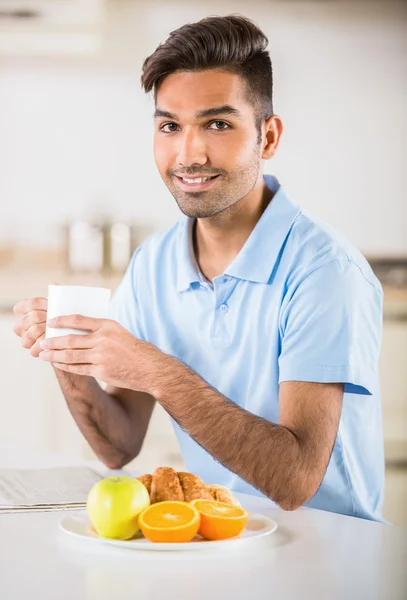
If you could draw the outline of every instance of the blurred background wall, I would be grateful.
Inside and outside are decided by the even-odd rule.
[[[0,369],[2,384],[0,431],[0,457],[4,453],[51,451],[87,459],[93,455],[75,427],[50,368],[24,353],[12,331],[12,306],[20,298],[47,294],[47,284],[54,282],[117,286],[126,261],[126,227],[133,226],[132,249],[151,231],[168,227],[181,215],[156,170],[152,156],[153,104],[139,88],[142,62],[175,27],[211,14],[241,13],[254,19],[267,34],[274,67],[275,108],[286,126],[276,158],[264,164],[266,172],[276,174],[296,202],[346,235],[366,254],[385,289],[383,348],[380,362],[386,458],[386,516],[394,522],[407,524],[407,209],[405,186],[407,146],[407,3],[400,1],[316,0],[205,0],[25,0],[30,11],[46,11],[46,18],[6,19],[6,11],[20,1],[0,0],[0,340]],[[133,467],[145,472],[160,464],[182,465],[178,447],[166,415],[157,407],[145,446]],[[98,228],[101,223],[121,224],[115,233],[121,259],[113,269],[96,260],[81,267],[78,259],[102,250]],[[82,229],[82,245],[71,255],[67,232],[74,223],[93,223],[93,229]]]
[[[0,225],[0,239],[51,246],[61,244],[59,223],[102,209],[120,216],[166,228],[179,216],[175,204],[157,174],[152,155],[152,106],[140,88],[141,62],[172,29],[209,14],[241,13],[253,18],[269,36],[275,79],[275,108],[286,125],[277,158],[265,164],[266,171],[277,173],[297,202],[338,228],[368,254],[390,254],[407,252],[407,204],[404,200],[404,179],[407,136],[406,2],[391,2],[262,0],[150,1],[114,0],[105,4],[100,27],[101,51],[77,56],[73,45],[71,55],[9,56],[0,54],[0,191],[2,202]]]

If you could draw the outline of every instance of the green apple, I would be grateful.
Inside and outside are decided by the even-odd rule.
[[[103,537],[124,540],[132,538],[139,530],[138,521],[138,514],[150,505],[150,499],[147,489],[139,480],[124,476],[107,478],[98,481],[90,490],[87,500],[87,511],[93,526],[98,534]]]

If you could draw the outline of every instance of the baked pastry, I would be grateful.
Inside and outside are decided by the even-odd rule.
[[[233,496],[230,491],[226,487],[219,485],[211,484],[206,486],[210,492],[212,496],[216,501],[237,506],[241,506],[240,502],[235,498]]]
[[[148,474],[146,474],[137,478],[146,488],[151,498],[151,491],[152,479],[152,475]]]
[[[145,474],[136,478],[147,488],[152,503],[171,500],[184,501],[189,502],[196,499],[213,500],[232,505],[240,506],[239,502],[226,487],[214,484],[205,484],[201,478],[194,474],[186,472],[177,472],[170,467],[159,467],[151,474]]]
[[[212,500],[213,498],[210,492],[205,484],[200,477],[194,474],[186,472],[178,472],[178,476],[184,495],[184,500],[189,502],[196,499],[205,499]]]
[[[177,472],[173,469],[169,467],[159,467],[153,472],[152,479],[150,497],[151,503],[154,503],[164,501],[184,501],[184,496]]]

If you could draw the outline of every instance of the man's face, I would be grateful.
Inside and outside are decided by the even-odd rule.
[[[161,176],[184,214],[198,218],[212,217],[235,204],[249,193],[258,181],[261,163],[261,145],[258,139],[254,108],[245,97],[245,83],[239,75],[215,69],[197,72],[179,71],[165,78],[157,93],[155,120],[154,151],[155,160]]]

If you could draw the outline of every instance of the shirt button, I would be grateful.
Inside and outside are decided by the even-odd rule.
[[[223,304],[220,306],[220,310],[224,313],[226,313],[228,310],[228,306],[225,304]]]
[[[225,276],[224,279],[224,281],[230,281],[231,279],[231,277],[229,276]]]

